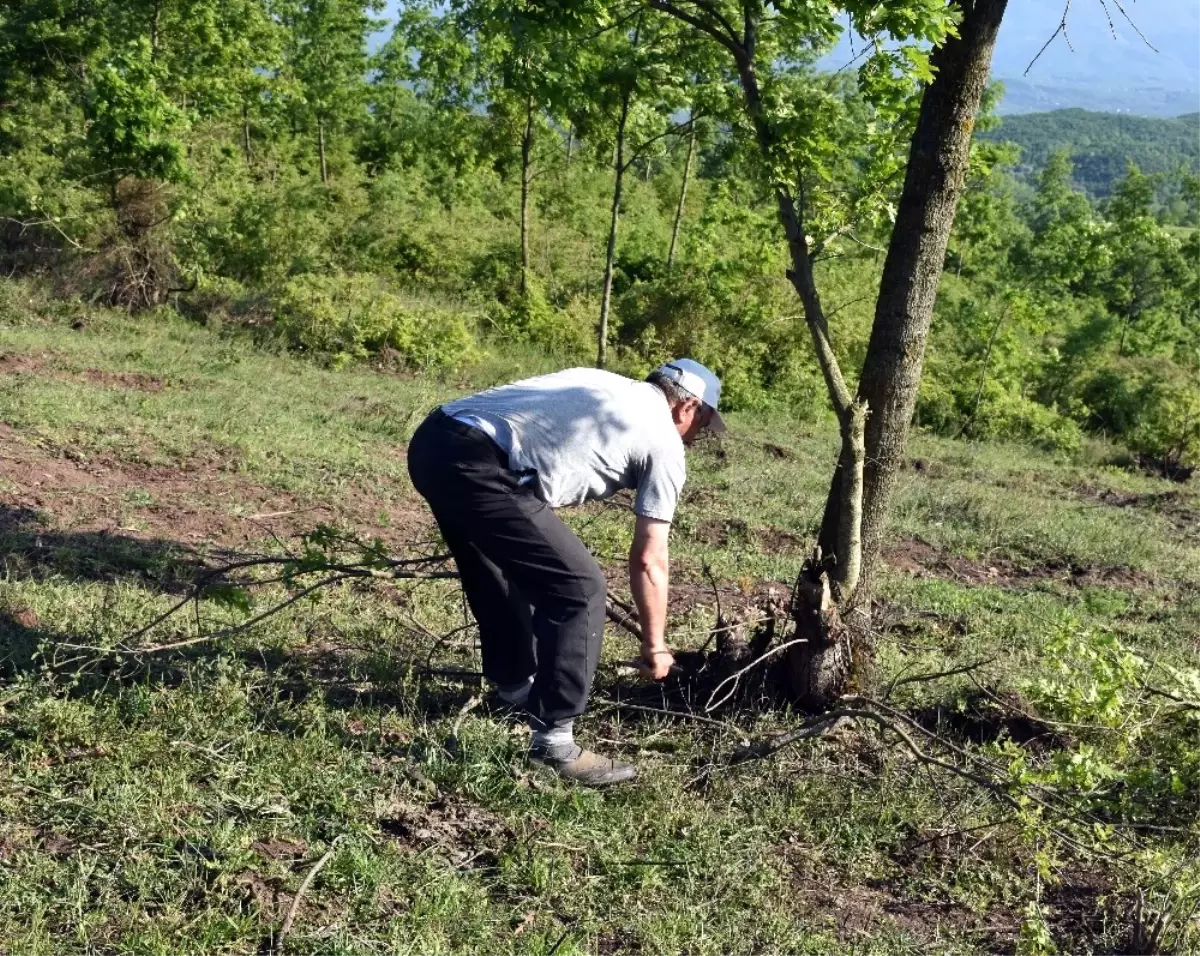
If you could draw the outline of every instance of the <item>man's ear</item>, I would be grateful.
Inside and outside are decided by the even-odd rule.
[[[674,404],[671,408],[672,419],[677,424],[682,424],[688,414],[694,415],[700,402],[694,399],[687,399]]]

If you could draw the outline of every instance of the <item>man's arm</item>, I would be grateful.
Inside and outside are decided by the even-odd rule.
[[[669,522],[638,515],[629,559],[629,570],[631,591],[637,608],[643,636],[642,657],[647,673],[656,680],[667,676],[675,660],[666,646],[665,633],[669,583],[669,554],[668,550]]]

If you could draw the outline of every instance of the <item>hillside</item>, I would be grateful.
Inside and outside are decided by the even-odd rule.
[[[1108,196],[1114,183],[1124,175],[1129,161],[1135,162],[1145,173],[1171,172],[1182,165],[1194,172],[1200,169],[1200,112],[1168,119],[1094,112],[1079,109],[1064,109],[1050,112],[1005,116],[999,128],[980,135],[986,139],[1013,141],[1023,148],[1016,172],[1018,178],[1027,179],[1040,171],[1053,149],[1070,148],[1075,166],[1075,180],[1091,197],[1102,198]]]
[[[731,762],[738,746],[796,726],[798,715],[748,702],[705,711],[707,697],[636,683],[620,666],[636,646],[612,628],[581,735],[638,762],[643,780],[617,794],[580,791],[525,764],[523,727],[484,702],[473,629],[453,581],[337,580],[298,601],[311,578],[260,567],[252,588],[257,624],[206,576],[214,567],[309,547],[296,537],[321,523],[382,541],[397,557],[436,535],[405,474],[405,444],[425,410],[450,395],[533,370],[519,361],[455,382],[354,368],[338,371],[247,347],[242,340],[166,313],[154,319],[44,302],[22,283],[0,302],[0,648],[0,800],[0,951],[16,953],[462,953],[1012,953],[1034,931],[1064,952],[1129,952],[1137,890],[1155,878],[1136,860],[1153,859],[1195,887],[1196,725],[1143,691],[1142,680],[1182,696],[1170,670],[1196,660],[1197,490],[1033,448],[915,436],[900,484],[875,617],[880,691],[922,754],[936,746],[941,764],[919,763],[897,734],[853,721],[759,761]],[[676,646],[695,650],[706,642],[718,608],[742,621],[758,594],[786,595],[810,543],[837,450],[834,430],[734,412],[729,433],[690,451],[688,492],[672,532],[670,633]],[[624,595],[631,522],[627,507],[612,503],[562,512]],[[1039,784],[1037,812],[1017,812],[1006,802],[1022,778]],[[132,637],[200,584],[204,599]],[[1182,917],[1161,951],[1184,952],[1195,940]],[[1103,856],[1073,849],[1109,818]],[[980,788],[945,761],[962,761],[1002,782]],[[1063,803],[1084,822],[1057,825]]]

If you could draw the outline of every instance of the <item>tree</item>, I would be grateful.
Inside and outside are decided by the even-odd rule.
[[[1110,312],[1119,317],[1120,329],[1117,351],[1118,356],[1159,354],[1176,355],[1184,363],[1189,362],[1193,336],[1187,333],[1188,324],[1194,327],[1198,304],[1186,297],[1190,279],[1195,271],[1195,262],[1187,257],[1180,241],[1156,221],[1152,214],[1154,199],[1154,182],[1131,163],[1124,179],[1119,182],[1107,207],[1110,222],[1103,237],[1111,266],[1098,276],[1096,284]]]
[[[457,0],[441,13],[436,5],[413,4],[405,11],[392,42],[417,58],[413,74],[442,108],[485,110],[504,132],[519,156],[520,210],[520,296],[528,295],[530,283],[530,220],[533,182],[537,174],[535,152],[548,116],[564,99],[564,66],[560,61],[562,44],[543,30],[543,22],[526,0]]]
[[[114,191],[113,204],[117,205],[115,192],[118,182],[129,176],[145,179],[171,180],[181,178],[185,170],[183,144],[176,135],[184,125],[183,114],[162,91],[162,70],[154,64],[151,44],[144,39],[133,42],[94,70],[85,110],[89,123],[87,136],[96,173]]]
[[[613,183],[597,333],[597,368],[607,366],[613,284],[625,175],[652,145],[674,130],[671,115],[685,103],[689,61],[679,52],[675,25],[628,13],[614,19],[604,12],[598,19],[599,25],[576,60],[570,87],[578,92],[569,115],[573,126],[584,139],[611,156]],[[695,113],[686,125],[695,121]]]
[[[366,48],[366,37],[382,24],[370,15],[383,9],[383,0],[279,0],[276,14],[285,29],[287,40],[283,58],[285,74],[293,89],[293,123],[306,126],[315,134],[321,183],[329,182],[328,154],[331,136],[337,135],[365,111],[368,60]]]
[[[844,3],[860,33],[905,41],[897,51],[878,44],[860,71],[860,82],[883,119],[900,128],[905,96],[914,78],[925,83],[878,296],[873,327],[855,395],[842,375],[814,277],[813,260],[857,223],[850,217],[828,234],[814,233],[813,222],[822,220],[805,191],[814,178],[804,176],[835,148],[824,142],[810,112],[797,110],[789,96],[789,55],[828,42],[838,31],[829,6],[782,2],[767,7],[759,1],[677,3],[672,0],[647,0],[648,8],[689,27],[724,51],[740,88],[741,116],[752,132],[789,249],[791,264],[788,276],[798,296],[842,434],[842,450],[830,490],[815,553],[799,576],[794,602],[801,643],[789,655],[793,691],[802,704],[825,707],[847,685],[853,660],[869,657],[868,629],[844,623],[851,611],[864,616],[880,556],[887,514],[915,405],[935,296],[958,198],[967,169],[969,146],[1006,0],[963,0],[957,3]],[[884,195],[889,182],[886,147],[880,148],[878,176],[865,178]],[[865,196],[847,211],[861,215],[873,206]],[[928,60],[918,44],[935,44]]]
[[[687,137],[687,147],[681,179],[681,183],[671,232],[671,236],[666,263],[666,267],[669,272],[674,264],[682,220],[684,213],[693,158],[696,146],[697,132],[697,123],[694,107],[689,118]]]
[[[1015,253],[1015,263],[1020,274],[1052,294],[1066,295],[1084,293],[1091,285],[1095,273],[1107,267],[1107,250],[1101,246],[1102,226],[1089,201],[1072,183],[1072,163],[1067,151],[1057,150],[1052,153],[1038,178],[1037,191],[1028,216],[1030,235]]]

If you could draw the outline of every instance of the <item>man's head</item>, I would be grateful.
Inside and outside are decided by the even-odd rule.
[[[667,398],[676,427],[685,444],[690,445],[706,427],[717,433],[725,431],[725,423],[718,410],[721,387],[718,377],[699,362],[684,358],[665,363],[648,376],[647,381],[659,388]]]

